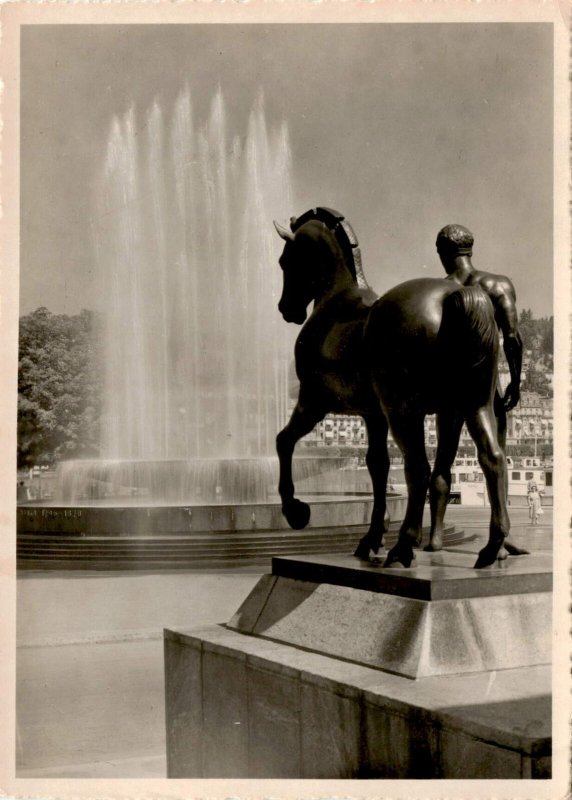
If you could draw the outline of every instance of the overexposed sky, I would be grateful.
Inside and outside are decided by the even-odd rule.
[[[295,216],[315,205],[330,205],[347,215],[361,242],[366,278],[379,293],[412,276],[443,274],[433,244],[441,226],[456,221],[469,227],[475,235],[474,264],[479,268],[508,274],[516,285],[519,308],[532,308],[537,317],[552,314],[552,26],[547,24],[387,24],[243,25],[47,25],[22,28],[21,165],[21,310],[24,314],[43,304],[55,312],[75,313],[82,308],[105,308],[105,299],[97,295],[93,241],[95,183],[100,173],[112,118],[133,106],[143,126],[146,112],[155,99],[168,114],[178,93],[188,85],[197,116],[205,115],[213,95],[220,86],[227,108],[229,129],[243,135],[251,105],[262,90],[269,123],[287,120],[292,148]]]

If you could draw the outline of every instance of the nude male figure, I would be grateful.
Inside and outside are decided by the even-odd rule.
[[[495,415],[497,419],[497,436],[500,447],[505,451],[506,445],[507,413],[519,402],[523,344],[518,327],[518,315],[516,307],[516,294],[512,282],[505,276],[477,270],[471,262],[474,238],[471,232],[461,225],[452,224],[444,227],[437,236],[436,247],[448,279],[462,285],[479,285],[492,300],[497,324],[503,336],[503,346],[510,372],[510,381],[503,397],[497,384],[494,402]],[[447,498],[442,487],[432,487],[432,516],[437,520],[433,524],[430,543],[427,549],[436,550],[442,546],[442,528]],[[460,426],[454,427],[450,438],[445,431],[444,449],[446,453],[443,458],[446,473],[446,463],[457,448]],[[529,552],[517,547],[507,540],[504,546],[510,555],[523,555]],[[443,469],[435,469],[435,475],[442,477]]]
[[[523,346],[518,327],[518,315],[516,307],[516,295],[513,284],[507,277],[475,269],[471,261],[474,238],[470,231],[462,226],[454,224],[445,226],[438,234],[436,244],[439,256],[449,279],[461,285],[479,285],[489,296],[493,304],[497,324],[503,335],[503,346],[509,368],[511,380],[502,399],[498,385],[495,400],[495,412],[499,425],[499,442],[504,450],[506,442],[506,414],[516,406],[520,398],[520,388]]]

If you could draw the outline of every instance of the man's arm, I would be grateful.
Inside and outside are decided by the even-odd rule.
[[[520,398],[520,388],[523,344],[518,327],[518,315],[516,307],[516,294],[511,281],[503,276],[497,283],[495,290],[495,307],[497,323],[503,335],[503,346],[509,368],[511,378],[503,399],[505,411],[509,411],[516,406]]]

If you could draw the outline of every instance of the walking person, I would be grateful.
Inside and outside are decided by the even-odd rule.
[[[541,494],[535,482],[531,482],[528,486],[527,500],[529,508],[529,514],[532,525],[538,525],[538,516],[542,514]]]

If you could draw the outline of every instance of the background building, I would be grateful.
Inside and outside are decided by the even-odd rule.
[[[553,398],[541,396],[536,392],[523,392],[519,404],[508,416],[507,435],[507,450],[509,454],[524,455],[538,455],[546,458],[552,454],[553,438]],[[302,446],[310,448],[320,448],[326,451],[330,448],[349,447],[367,450],[367,431],[363,418],[330,413],[301,442]],[[437,444],[436,417],[432,415],[425,418],[425,441],[430,454]],[[466,427],[463,426],[459,446],[459,455],[476,455],[474,444]],[[530,452],[517,452],[525,446]],[[396,446],[390,436],[390,445]]]

